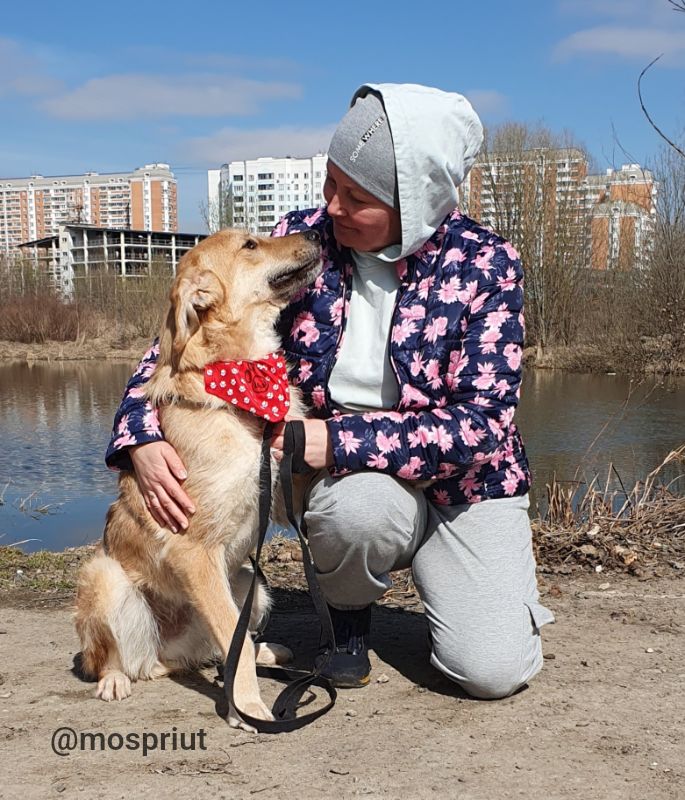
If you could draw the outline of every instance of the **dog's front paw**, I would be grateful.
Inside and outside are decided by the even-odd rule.
[[[260,700],[243,703],[240,709],[250,716],[259,719],[273,722],[274,718],[267,706]],[[234,707],[231,706],[228,717],[228,722],[231,727],[241,729],[251,733],[257,733],[256,728],[240,718],[236,712]]]
[[[291,650],[285,646],[274,643],[261,642],[256,645],[256,664],[264,666],[269,666],[286,664],[292,662],[293,658],[293,654]]]
[[[131,682],[128,676],[119,671],[112,671],[107,673],[99,680],[95,696],[100,699],[108,702],[112,700],[123,700],[131,695]]]

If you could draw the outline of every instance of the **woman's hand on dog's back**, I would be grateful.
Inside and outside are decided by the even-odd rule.
[[[175,449],[166,441],[157,441],[130,447],[129,451],[134,468],[137,481],[147,507],[156,522],[163,527],[167,527],[175,533],[180,529],[185,530],[188,526],[188,516],[194,513],[195,509],[193,503],[182,487],[182,482],[186,479],[187,475],[184,465]]]

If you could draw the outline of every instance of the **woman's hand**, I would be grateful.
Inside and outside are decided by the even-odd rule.
[[[304,460],[313,469],[319,469],[329,466],[334,463],[332,446],[325,421],[318,419],[301,419],[304,425],[305,439],[305,447]],[[275,459],[280,462],[283,455],[283,433],[286,423],[282,422],[274,425],[274,435],[271,440],[271,447],[274,452]]]
[[[188,527],[188,520],[187,516],[196,512],[193,503],[183,489],[181,483],[188,477],[185,468],[175,449],[168,442],[160,441],[133,446],[129,450],[137,481],[147,507],[154,519],[160,526],[169,528],[175,533]]]

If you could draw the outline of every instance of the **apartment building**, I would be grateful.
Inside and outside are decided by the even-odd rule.
[[[642,267],[652,247],[657,187],[651,173],[636,164],[623,165],[619,170],[608,169],[603,175],[588,175],[588,162],[583,152],[574,148],[539,148],[516,153],[494,152],[479,160],[460,189],[460,203],[467,213],[484,224],[511,236],[511,231],[518,231],[520,235],[530,235],[533,230],[538,238],[537,257],[552,256],[580,248],[584,265],[598,270]],[[562,235],[566,238],[560,247],[558,239]]]
[[[627,269],[644,266],[652,250],[656,216],[657,185],[652,173],[637,164],[627,164],[616,170],[608,168],[605,174],[588,176],[584,182],[583,188],[590,217],[590,250],[591,266],[595,269]]]
[[[269,233],[286,211],[320,206],[324,203],[322,191],[326,173],[326,154],[319,153],[309,158],[276,158],[264,157],[252,160],[230,162],[219,169],[208,171],[208,197],[210,213],[210,227],[211,231],[228,226],[242,227],[257,233]]]
[[[581,201],[577,193],[578,187],[587,175],[587,161],[582,151],[574,148],[551,149],[545,148],[537,148],[515,153],[493,152],[477,161],[460,190],[460,201],[468,211],[469,215],[488,226],[497,227],[500,220],[516,209],[531,209],[541,203],[540,191],[547,190],[548,198],[555,198],[549,211],[560,201],[576,203]]]
[[[0,178],[0,253],[16,252],[22,243],[33,241],[56,234],[60,225],[72,223],[86,224],[115,229],[138,229],[166,232],[178,231],[176,179],[167,164],[155,163],[146,165],[127,173],[105,173],[88,172],[82,175],[44,177],[40,175],[15,179]]]

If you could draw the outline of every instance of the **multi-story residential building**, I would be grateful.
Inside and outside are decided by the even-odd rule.
[[[620,170],[608,169],[604,175],[589,175],[587,158],[582,151],[574,148],[538,148],[524,151],[490,153],[476,163],[460,190],[460,204],[474,218],[512,238],[536,238],[536,258],[547,256],[568,258],[581,247],[581,263],[599,270],[613,268],[626,269],[643,266],[651,248],[654,229],[656,186],[652,174],[635,164],[623,165]]]
[[[243,227],[256,233],[269,233],[287,210],[316,207],[324,203],[322,191],[326,173],[326,154],[319,153],[309,158],[274,158],[266,157],[244,161],[233,161],[217,170],[208,170],[208,195],[210,214],[210,230],[228,226]]]
[[[512,215],[524,212],[539,213],[542,206],[542,191],[548,190],[548,199],[555,198],[555,204],[560,201],[578,203],[577,188],[587,174],[587,161],[582,151],[574,148],[536,148],[519,152],[493,152],[478,160],[460,188],[460,201],[471,216],[486,225],[497,227],[498,222]]]
[[[591,266],[595,269],[627,269],[644,266],[652,250],[656,216],[657,185],[651,172],[636,164],[627,164],[616,170],[608,168],[605,174],[588,176],[583,184],[586,206],[590,215],[590,250]]]
[[[127,173],[86,173],[82,175],[45,177],[36,175],[27,178],[11,179],[0,178],[0,252],[9,253],[17,250],[20,244],[56,234],[60,225],[72,223],[92,225],[116,229],[140,229],[165,232],[177,231],[177,187],[175,178],[168,165],[155,163],[146,165]]]

